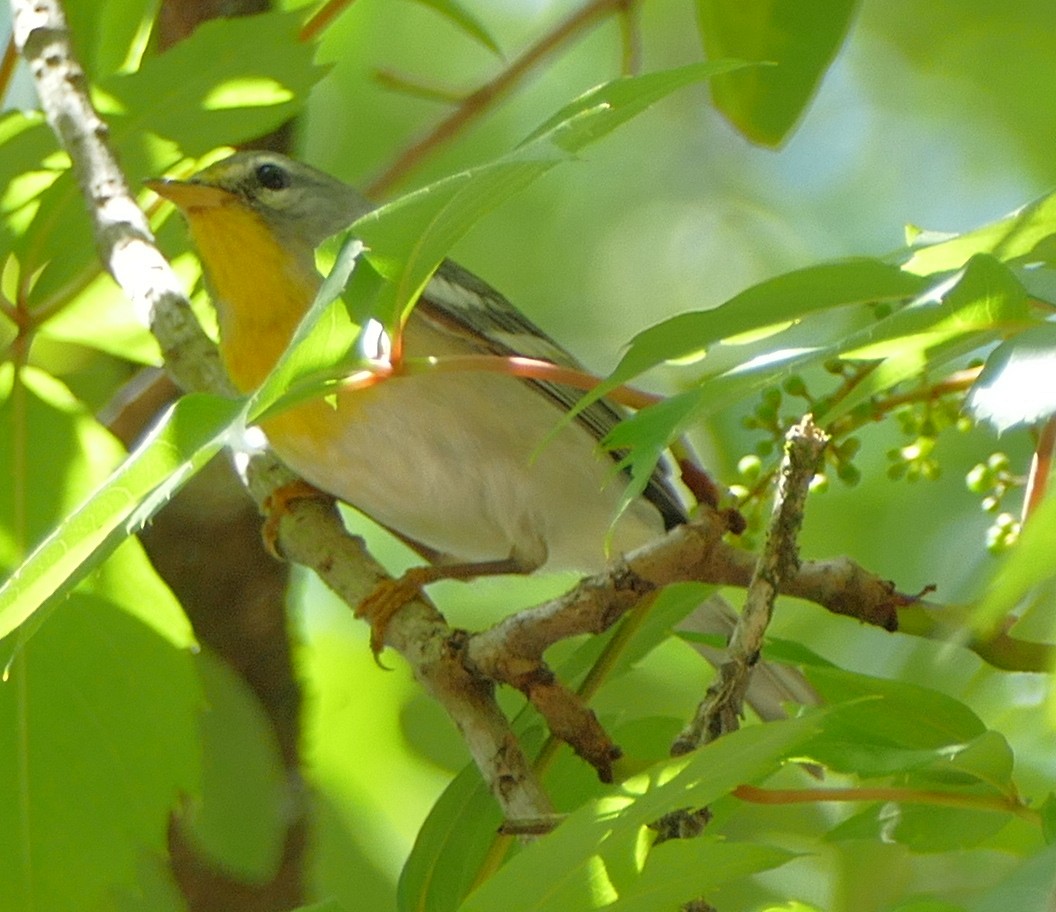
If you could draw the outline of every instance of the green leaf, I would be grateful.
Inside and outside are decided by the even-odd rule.
[[[52,166],[62,168],[54,180],[40,191],[34,202],[35,210],[33,219],[25,234],[13,248],[24,276],[33,276],[29,297],[33,309],[64,303],[84,289],[99,274],[100,266],[83,200],[72,171],[65,163],[65,153],[52,156]]]
[[[1045,323],[1027,330],[998,345],[988,358],[968,397],[968,408],[978,419],[990,421],[1000,433],[1020,423],[1033,423],[1056,413],[1056,387],[1050,382],[1056,371],[1056,324]]]
[[[980,253],[990,254],[1003,262],[1031,256],[1040,245],[1051,242],[1051,237],[1056,231],[1056,194],[1051,194],[1032,202],[1006,217],[972,231],[914,249],[910,253],[902,268],[920,275],[946,272],[959,269],[973,256]]]
[[[361,333],[361,322],[350,314],[341,297],[364,249],[359,239],[346,235],[340,238],[336,255],[311,305],[299,324],[285,351],[260,387],[253,394],[247,407],[248,421],[255,422],[267,414],[324,394],[334,382],[356,366],[356,347]],[[322,254],[326,255],[332,245],[327,243]]]
[[[825,835],[825,842],[860,840],[898,842],[917,852],[954,852],[973,848],[1003,829],[1012,820],[1012,814],[993,811],[943,807],[933,804],[920,804],[889,802],[866,808],[840,823]]]
[[[749,65],[735,58],[691,64],[683,67],[633,76],[621,77],[591,89],[563,107],[529,134],[521,144],[522,149],[539,141],[551,142],[570,153],[576,152],[606,135],[678,89],[741,69]]]
[[[841,353],[848,359],[871,360],[903,356],[908,346],[912,357],[922,359],[928,348],[964,334],[977,334],[986,330],[1007,330],[1021,325],[1031,318],[1024,289],[1009,269],[992,256],[979,254],[972,257],[962,270],[881,321],[841,342]]]
[[[0,182],[6,189],[0,200],[0,250],[18,252],[24,249],[27,230],[38,208],[40,195],[59,176],[63,161],[55,161],[46,169],[42,163],[49,155],[63,160],[66,156],[56,156],[54,136],[39,112],[8,111],[0,116],[0,148],[4,149],[0,161]]]
[[[630,471],[630,480],[623,491],[620,507],[621,512],[644,492],[656,468],[671,442],[681,434],[681,430],[699,418],[701,405],[706,400],[694,391],[684,394],[672,396],[637,412],[614,427],[601,442],[602,446],[612,451],[626,450],[626,454],[620,461],[620,467]]]
[[[603,385],[603,395],[616,386],[665,361],[704,357],[711,346],[722,340],[789,324],[815,313],[852,304],[901,300],[918,295],[928,287],[926,281],[880,261],[865,258],[841,261],[813,266],[770,279],[750,288],[712,310],[682,314],[648,329],[634,338],[620,363]]]
[[[1004,794],[1015,793],[1012,778],[1014,757],[1011,747],[1005,737],[997,731],[989,730],[964,745],[953,750],[944,752],[944,757],[935,770],[936,774],[946,778],[959,774],[967,781],[973,781],[991,786],[994,790]]]
[[[226,432],[242,411],[242,403],[197,393],[180,399],[128,458],[75,510],[64,518],[0,587],[0,637],[6,636],[44,608],[52,606],[146,521],[223,445]]]
[[[137,73],[116,75],[101,82],[99,88],[115,137],[122,142],[146,131],[174,141],[189,156],[199,156],[221,145],[234,144],[268,133],[295,115],[306,100],[310,89],[326,71],[312,64],[314,46],[297,40],[303,13],[292,9],[249,16],[211,19],[199,25],[192,34],[161,54],[145,60]]]
[[[715,377],[706,377],[696,386],[638,411],[622,421],[600,442],[609,450],[627,450],[621,464],[631,472],[631,480],[623,492],[622,506],[626,506],[644,491],[646,484],[671,443],[697,423],[766,388],[779,385],[782,379],[826,359],[829,354],[825,348],[803,351],[792,349],[777,356],[759,359]],[[577,411],[589,401],[585,399],[576,405]]]
[[[130,301],[115,286],[109,275],[98,271],[88,286],[53,316],[44,322],[38,336],[44,338],[87,346],[125,360],[143,364],[160,365],[162,360],[158,344],[136,314]]]
[[[501,51],[496,41],[476,16],[455,0],[416,0],[422,5],[432,9],[470,37],[495,54],[501,57]]]
[[[414,846],[400,875],[397,892],[397,907],[400,912],[438,912],[456,909],[472,887],[487,852],[503,819],[498,807],[475,766],[467,766],[452,780],[436,802],[418,833]]]
[[[787,348],[698,381],[698,386],[636,413],[608,434],[603,444],[612,450],[626,449],[633,482],[625,497],[638,497],[665,448],[694,423],[801,370],[838,356],[862,360],[879,359],[884,361],[847,396],[816,418],[820,422],[831,422],[871,396],[948,363],[981,346],[1009,328],[1031,320],[1024,290],[1010,270],[989,256],[977,256],[960,273],[923,295],[928,283],[878,261],[864,260],[821,265],[781,276],[751,288],[712,311],[680,315],[638,335],[612,375],[579,403],[578,408],[663,360],[699,357],[719,340],[792,323],[836,306],[920,295],[916,301],[885,318],[813,349]]]
[[[376,303],[373,316],[391,331],[400,323],[411,304],[416,301],[434,271],[451,247],[484,215],[567,157],[557,148],[533,148],[516,151],[496,161],[441,180],[372,211],[355,222],[350,230],[370,248],[367,256],[373,267],[391,283]]]
[[[460,908],[461,912],[479,912],[501,908],[506,912],[558,909],[653,909],[688,900],[747,873],[735,861],[741,848],[747,870],[759,870],[782,863],[793,856],[769,847],[726,844],[706,838],[688,841],[671,866],[662,860],[669,843],[650,848],[644,827],[664,814],[685,807],[703,807],[737,786],[766,776],[816,730],[821,717],[815,716],[741,729],[685,757],[654,765],[645,773],[628,780],[610,794],[580,807],[546,838],[528,846],[471,895]],[[676,876],[675,867],[682,873],[668,894],[659,882]],[[683,852],[691,853],[699,862],[685,870]]]
[[[986,733],[986,727],[967,706],[942,693],[907,683],[871,677],[832,667],[807,665],[803,672],[827,704],[854,704],[848,710],[826,719],[823,731],[808,745],[809,755],[833,770],[867,776],[883,776],[947,762]]]
[[[63,5],[71,35],[75,35],[78,60],[93,79],[135,64],[149,38],[156,10],[154,3],[149,0],[113,0],[103,4],[90,0],[67,0]]]
[[[1009,912],[1013,910],[1048,910],[1051,906],[1051,899],[1056,892],[1056,846],[1050,845],[1040,852],[1024,858],[1018,866],[996,886],[981,896],[973,897],[968,907],[969,912]]]
[[[757,143],[773,146],[780,144],[798,121],[847,35],[857,4],[854,0],[814,0],[808,4],[791,0],[696,0],[702,44],[709,58],[730,58],[773,63],[777,66],[752,68],[718,77],[711,86],[716,106],[745,136]]]
[[[1015,547],[1003,555],[986,588],[980,604],[973,612],[973,621],[984,631],[1003,623],[1020,601],[1036,586],[1054,577],[1054,568],[1050,558],[1056,548],[1056,498],[1049,497],[1044,499],[1023,528]]]
[[[126,455],[123,448],[58,381],[32,368],[23,368],[16,377],[11,364],[0,368],[0,465],[12,482],[0,488],[0,564],[7,572],[21,562],[29,546],[42,539],[98,487]],[[87,581],[84,590],[120,604],[179,647],[194,643],[189,624],[168,588],[158,579],[136,540],[126,540]],[[5,664],[15,641],[8,639],[0,649],[0,666]],[[35,454],[48,454],[48,459],[34,458]]]
[[[553,168],[675,90],[740,65],[725,61],[618,79],[587,92],[548,119],[516,149],[498,160],[446,178],[363,215],[352,227],[352,233],[368,245],[371,264],[393,284],[372,315],[391,331],[398,326],[447,252],[482,216]]]
[[[750,334],[775,333],[809,317],[846,305],[898,300],[917,295],[928,287],[926,281],[877,260],[857,259],[814,266],[771,279],[746,290],[713,310],[679,315],[637,335],[619,365],[607,379],[577,404],[577,411],[633,377],[666,360],[692,360],[704,357],[717,342]],[[819,336],[824,344],[804,349],[793,345],[780,351],[773,351],[700,379],[695,387],[639,411],[612,430],[602,443],[611,450],[628,450],[625,463],[631,470],[632,482],[625,493],[626,503],[640,494],[666,447],[695,423],[767,387],[778,384],[784,377],[835,356],[847,342],[843,339],[828,340]]]
[[[619,897],[616,901],[596,906],[614,912],[655,912],[659,909],[673,909],[720,886],[787,863],[796,857],[796,853],[772,846],[737,841],[723,842],[705,839],[670,840],[652,850],[640,875],[631,879],[618,890]]]
[[[146,59],[138,72],[113,74],[94,85],[94,99],[108,121],[112,140],[121,150],[124,167],[135,177],[157,170],[159,151],[147,134],[171,138],[189,155],[200,155],[222,144],[249,140],[277,127],[295,114],[324,70],[311,64],[313,48],[297,39],[300,15],[296,11],[208,21],[164,54]],[[72,173],[49,135],[47,148],[39,148],[38,139],[49,131],[25,138],[9,152],[21,155],[16,186],[27,185],[25,175],[33,175],[32,223],[12,247],[26,275],[34,275],[32,304],[61,304],[80,292],[100,271],[83,199]],[[131,47],[107,53],[138,60],[140,54]],[[25,160],[32,148],[38,155],[33,162]],[[47,182],[40,175],[52,171]],[[144,37],[137,31],[128,39]],[[10,149],[5,145],[5,163]]]
[[[181,797],[197,791],[199,750],[196,712],[202,700],[189,654],[108,601],[75,593],[64,603],[64,610],[19,652],[0,686],[0,868],[5,910],[106,909],[116,891],[140,892],[139,869],[149,858],[167,856],[169,816]]]
[[[923,333],[905,339],[905,348],[892,347],[888,357],[878,364],[845,396],[826,410],[819,409],[815,417],[819,423],[828,424],[834,422],[874,396],[881,396],[905,381],[933,381],[943,376],[948,366],[963,366],[965,357],[991,341],[999,331],[988,332],[982,326],[977,333],[954,334],[948,337],[943,331],[933,334]]]
[[[1056,842],[1056,794],[1050,792],[1038,809],[1041,819],[1044,837],[1047,843],[1051,845]]]

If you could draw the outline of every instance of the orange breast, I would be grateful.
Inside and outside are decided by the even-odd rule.
[[[312,265],[282,249],[259,216],[240,202],[227,205],[188,210],[186,214],[192,235],[205,267],[216,303],[220,330],[220,350],[226,368],[233,382],[242,392],[250,392],[261,383],[286,347],[297,325],[314,298],[321,280]]]

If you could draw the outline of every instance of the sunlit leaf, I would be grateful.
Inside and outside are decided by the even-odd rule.
[[[146,59],[137,72],[104,80],[100,87],[121,104],[123,115],[112,118],[115,136],[128,136],[134,131],[148,131],[176,141],[185,153],[196,157],[220,145],[237,143],[266,133],[288,120],[304,102],[311,87],[326,71],[311,64],[315,48],[296,39],[303,13],[295,10],[271,12],[243,17],[211,19],[200,24],[193,33],[162,54]]]
[[[793,856],[772,847],[727,844],[708,839],[687,842],[696,848],[700,862],[667,891],[656,882],[672,874],[663,861],[655,862],[663,873],[655,877],[650,870],[654,855],[660,859],[667,844],[654,847],[644,868],[636,870],[633,860],[642,828],[672,810],[706,805],[742,782],[753,781],[773,770],[777,762],[817,728],[818,719],[807,718],[741,729],[684,758],[659,764],[625,783],[620,792],[583,805],[546,838],[528,846],[470,896],[460,908],[461,912],[481,912],[501,907],[508,912],[562,908],[646,909],[683,902],[748,873],[781,864]]]
[[[111,553],[132,532],[136,531],[222,446],[227,429],[241,411],[241,403],[199,393],[179,400],[121,466],[75,510],[63,519],[0,587],[0,638],[6,636],[46,606],[53,605]]]
[[[386,327],[395,328],[420,293],[434,270],[458,239],[484,215],[560,163],[570,160],[577,152],[606,135],[671,92],[739,65],[720,61],[615,80],[590,91],[549,118],[514,151],[494,161],[444,179],[379,208],[359,219],[351,228],[354,235],[361,238],[370,250],[368,256],[376,269],[392,283],[391,293],[379,305],[375,315]]]
[[[713,310],[682,314],[650,328],[634,338],[622,360],[603,386],[607,390],[665,361],[701,357],[718,341],[804,318],[810,314],[854,304],[903,300],[921,293],[928,286],[926,281],[883,262],[863,258],[818,265],[769,279],[744,291]]]
[[[907,271],[923,275],[959,269],[975,254],[987,253],[1004,262],[1029,257],[1040,244],[1049,240],[1056,232],[1056,194],[1050,194],[1028,204],[1006,217],[969,232],[913,250],[903,266]]]
[[[258,390],[253,394],[248,409],[249,420],[256,421],[268,413],[325,393],[331,384],[355,366],[356,354],[354,350],[361,328],[340,298],[364,248],[358,239],[342,237],[332,242],[340,245],[313,302],[299,324],[285,351]],[[370,267],[360,267],[359,272],[367,271]]]
[[[683,67],[615,79],[587,91],[552,115],[527,136],[520,147],[529,146],[541,140],[550,141],[569,152],[575,152],[598,140],[676,90],[744,68],[748,65],[737,59],[718,59],[713,61],[688,65]]]
[[[990,422],[1001,432],[1021,423],[1033,423],[1056,413],[1056,386],[1051,382],[1056,373],[1056,324],[1046,323],[1025,331],[998,345],[988,358],[968,397],[968,407],[976,418]]]
[[[498,807],[475,767],[469,766],[453,779],[433,806],[419,832],[413,849],[400,875],[397,897],[399,911],[456,909],[475,881],[480,866],[502,821]]]

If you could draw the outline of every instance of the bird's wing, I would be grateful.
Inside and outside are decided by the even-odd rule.
[[[474,274],[446,259],[436,271],[416,306],[415,313],[443,332],[461,337],[469,347],[482,353],[504,356],[524,356],[578,369],[583,368],[571,355],[522,314],[503,296]],[[648,482],[644,495],[660,511],[667,529],[686,521],[685,509],[663,471],[658,467]],[[610,400],[600,399],[578,413],[575,420],[600,441],[627,414]],[[571,409],[583,395],[581,390],[540,380],[526,380],[535,388],[550,399],[563,411]],[[614,451],[613,456],[618,462],[622,454]]]

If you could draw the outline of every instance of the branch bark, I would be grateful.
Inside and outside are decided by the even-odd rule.
[[[108,129],[89,101],[85,75],[73,52],[63,11],[58,0],[12,0],[14,38],[32,73],[44,113],[62,147],[69,153],[88,211],[101,260],[158,339],[168,370],[182,389],[234,395],[215,348],[197,322],[174,274],[156,247],[147,220],[131,194],[107,141]],[[552,809],[486,684],[455,668],[446,646],[448,629],[433,607],[422,600],[407,607],[390,626],[389,643],[406,657],[419,681],[442,703],[466,738],[471,754],[505,814],[509,817],[547,817]],[[384,572],[358,540],[348,535],[334,510],[325,510],[315,501],[297,501],[280,525],[279,543],[287,555],[310,566],[355,609],[366,586],[372,587]],[[252,457],[250,490],[260,509],[275,488],[292,480],[290,472],[268,453]]]
[[[788,431],[774,508],[763,551],[758,559],[743,610],[731,637],[727,661],[720,666],[716,681],[710,687],[694,718],[674,742],[672,754],[684,754],[738,727],[743,711],[744,698],[754,667],[758,662],[766,630],[771,620],[775,600],[785,581],[794,576],[799,567],[797,539],[808,489],[829,438],[816,426],[809,415]]]

